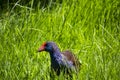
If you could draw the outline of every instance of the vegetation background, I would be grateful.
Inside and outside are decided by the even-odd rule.
[[[82,62],[82,68],[77,77],[78,80],[120,80],[120,0],[0,0],[0,80],[46,80],[50,79],[49,73],[50,65],[50,59],[49,55],[45,52],[41,53],[37,53],[36,51],[42,43],[49,40],[57,43],[62,51],[63,50],[70,49]],[[73,80],[76,80],[76,76],[75,74]],[[62,75],[59,79],[63,79]]]

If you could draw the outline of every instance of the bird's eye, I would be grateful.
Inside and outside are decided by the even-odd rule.
[[[48,47],[50,45],[46,44],[45,47]]]
[[[51,45],[47,44],[45,47],[46,51],[52,51],[53,49]]]

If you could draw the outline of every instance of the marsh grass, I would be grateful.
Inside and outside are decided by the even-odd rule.
[[[75,74],[73,80],[76,80],[77,77],[80,80],[119,80],[120,72],[120,18],[120,4],[119,0],[113,0],[115,1],[109,0],[99,0],[101,1],[93,0],[75,0],[67,1],[69,0],[65,0],[61,3],[55,3],[47,6],[47,7],[35,10],[31,8],[33,7],[28,8],[25,6],[20,5],[16,5],[6,14],[1,14],[3,15],[0,20],[0,79],[3,80],[21,80],[25,79],[32,80],[49,80],[50,78],[49,74],[50,72],[50,59],[49,54],[45,52],[39,53],[36,52],[40,45],[45,41],[53,41],[57,43],[61,50],[62,51],[68,49],[69,49],[78,57],[81,62],[82,60],[82,66],[81,70],[77,76]],[[63,79],[63,76],[60,76],[60,79]]]

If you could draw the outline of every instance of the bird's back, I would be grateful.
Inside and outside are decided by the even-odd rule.
[[[81,64],[77,58],[71,51],[67,50],[63,52],[62,53],[62,54],[67,62],[68,62],[68,65],[67,66],[73,69],[73,68],[77,71],[81,70],[80,69],[80,66]]]

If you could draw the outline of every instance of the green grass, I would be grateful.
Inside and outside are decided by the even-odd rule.
[[[79,80],[119,80],[120,78],[120,1],[118,0],[70,0],[72,1],[67,0],[63,0],[62,4],[57,3],[53,5],[49,6],[45,8],[35,10],[29,9],[28,8],[24,6],[16,5],[8,12],[6,14],[2,14],[0,21],[0,80],[24,80],[22,79],[29,80],[46,80],[50,79],[49,73],[50,67],[50,59],[49,54],[45,52],[41,53],[36,52],[39,47],[43,42],[48,41],[53,41],[57,43],[61,50],[62,51],[68,49],[70,49],[82,62],[82,68],[78,75],[76,76],[74,76],[74,80],[76,80],[76,77],[78,76]],[[63,79],[62,75],[60,79]],[[19,12],[14,12],[17,10]]]

